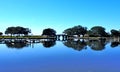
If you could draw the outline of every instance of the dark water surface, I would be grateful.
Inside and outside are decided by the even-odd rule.
[[[115,42],[97,41],[58,41],[45,41],[47,42],[35,43],[30,45],[28,44],[17,43],[15,46],[15,43],[9,43],[7,42],[2,44],[1,42],[0,47],[0,72],[120,72],[120,47],[119,42]],[[24,46],[21,46],[22,45]]]

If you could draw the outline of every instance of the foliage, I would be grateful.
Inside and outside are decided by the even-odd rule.
[[[120,32],[114,29],[111,30],[111,35],[114,36],[120,36]]]
[[[55,36],[56,35],[56,31],[54,29],[48,28],[46,29],[44,29],[42,35]]]
[[[4,35],[2,34],[4,33],[0,32],[0,36]]]
[[[82,25],[77,25],[79,26],[75,26],[71,28],[69,28],[63,31],[63,33],[64,33],[68,35],[79,35],[77,36],[83,35],[84,36],[87,32],[87,28],[85,27],[80,26]]]
[[[103,36],[101,37],[105,37],[107,33],[105,32],[105,28],[101,26],[95,26],[91,28],[88,33],[89,33],[89,36],[99,37]]]
[[[32,32],[31,31],[29,28],[26,28],[18,26],[16,27],[8,27],[5,32],[5,34],[9,34],[13,35],[17,34],[15,35],[21,35],[22,34],[27,35]]]

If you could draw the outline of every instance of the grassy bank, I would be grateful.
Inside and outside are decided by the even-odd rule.
[[[33,36],[0,36],[0,39],[54,39],[55,37],[42,36],[35,35]],[[88,39],[92,40],[103,39],[109,39],[109,37],[70,37],[67,39]]]
[[[54,38],[56,37],[51,37],[39,36],[0,36],[0,39],[43,39],[50,38]]]

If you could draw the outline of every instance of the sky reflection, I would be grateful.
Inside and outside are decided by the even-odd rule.
[[[41,44],[34,44],[34,48],[28,47],[27,47],[20,49],[13,49],[7,48],[7,46],[3,44],[4,45],[0,45],[1,49],[0,47],[0,71],[3,72],[38,72],[107,72],[119,72],[120,60],[119,56],[120,52],[119,53],[120,49],[119,46],[115,47],[116,48],[111,48],[111,43],[107,43],[107,45],[105,45],[105,49],[101,51],[96,51],[92,50],[88,45],[87,48],[87,49],[79,51],[66,47],[62,42],[56,41],[56,45],[55,45],[50,48],[46,48]]]

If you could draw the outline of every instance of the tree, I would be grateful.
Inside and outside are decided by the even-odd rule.
[[[70,28],[69,28],[65,30],[62,32],[68,35],[73,35],[73,31],[72,30],[74,29]]]
[[[16,27],[8,27],[5,32],[5,34],[10,34],[11,36],[16,34],[17,35],[21,35],[22,34],[27,35],[32,32],[31,31],[29,28],[26,28],[18,26]]]
[[[4,33],[0,32],[0,36],[4,35],[2,34]]]
[[[77,25],[79,26],[75,26],[71,28],[69,28],[63,31],[63,33],[64,33],[68,35],[79,35],[77,36],[83,35],[84,36],[87,32],[87,28],[85,27],[80,26],[82,25]]]
[[[87,32],[87,28],[85,27],[83,27],[80,25],[76,26],[75,26],[71,29],[73,29],[74,34],[79,36],[82,35],[84,36]]]
[[[87,27],[82,27],[81,30],[81,35],[83,35],[83,38],[84,36],[87,32]]]
[[[5,34],[11,34],[11,36],[16,33],[16,31],[15,27],[8,27],[5,32]]]
[[[94,26],[94,28],[93,26],[89,32],[89,36],[99,36],[97,37],[101,36],[100,37],[106,36],[107,33],[105,32],[105,28],[101,26]]]
[[[25,35],[27,35],[32,32],[31,31],[29,28],[24,28],[23,33]]]
[[[42,35],[55,36],[56,35],[56,31],[54,29],[48,28],[46,29],[44,29]]]
[[[116,37],[120,36],[120,32],[114,29],[111,30],[111,35]]]

